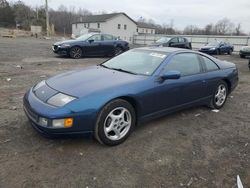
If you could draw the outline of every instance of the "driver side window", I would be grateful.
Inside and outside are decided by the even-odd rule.
[[[201,73],[201,68],[199,60],[196,54],[190,53],[182,53],[174,56],[166,66],[164,69],[164,73],[168,72],[169,71],[179,71],[181,74],[181,76],[185,76],[197,74]]]
[[[101,35],[97,34],[98,35],[94,35],[87,40],[101,41]]]
[[[173,40],[172,38],[170,42],[173,43],[178,43],[178,38],[173,38]]]

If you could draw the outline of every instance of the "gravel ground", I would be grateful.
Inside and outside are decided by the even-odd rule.
[[[26,90],[39,81],[68,70],[77,69],[103,62],[105,58],[85,58],[78,60],[58,57],[52,53],[50,46],[54,41],[26,38],[8,39],[0,38],[0,178],[0,187],[6,188],[23,187],[89,187],[168,187],[207,187],[211,188],[218,187],[236,187],[236,176],[239,174],[245,188],[250,186],[250,73],[247,67],[247,60],[239,58],[236,54],[231,56],[225,55],[218,56],[219,59],[224,59],[236,63],[239,69],[240,79],[238,87],[229,97],[223,109],[216,113],[205,107],[198,107],[178,112],[144,124],[138,127],[125,143],[115,147],[109,147],[101,145],[91,138],[75,138],[53,139],[44,138],[32,129],[22,109],[22,98]]]

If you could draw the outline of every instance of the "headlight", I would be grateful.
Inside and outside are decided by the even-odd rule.
[[[52,105],[55,106],[59,107],[63,106],[72,101],[77,98],[67,95],[66,95],[62,93],[59,93],[55,95],[50,98],[47,102],[47,103]]]
[[[35,91],[46,84],[45,81],[46,80],[44,80],[40,82],[34,86],[33,90]]]
[[[59,46],[64,47],[70,47],[70,44],[62,44]]]
[[[215,50],[217,48],[210,48],[210,50]]]

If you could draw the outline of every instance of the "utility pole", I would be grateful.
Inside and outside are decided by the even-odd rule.
[[[46,25],[47,37],[49,37],[49,19],[48,6],[48,0],[45,0],[45,4],[46,14]]]

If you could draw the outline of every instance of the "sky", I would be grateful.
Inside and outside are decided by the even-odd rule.
[[[240,23],[244,32],[250,35],[250,0],[48,0],[49,6],[50,8],[57,9],[61,4],[69,8],[71,7],[88,9],[92,12],[97,13],[103,11],[108,12],[124,12],[133,19],[137,20],[141,17],[148,19],[152,19],[158,24],[169,24],[172,19],[174,23],[174,27],[180,30],[184,29],[185,26],[190,25],[195,25],[202,28],[206,25],[210,23],[215,23],[219,20],[225,18],[229,19],[236,24]],[[22,0],[25,4],[30,5],[34,7],[44,5],[45,0]]]

